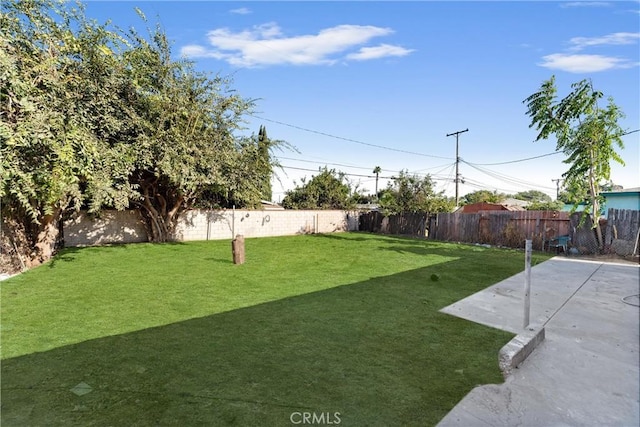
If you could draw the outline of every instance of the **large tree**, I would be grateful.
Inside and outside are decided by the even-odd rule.
[[[242,128],[242,116],[251,110],[252,102],[244,99],[230,89],[230,80],[219,76],[211,77],[195,70],[192,62],[172,60],[170,46],[163,31],[157,30],[151,34],[150,41],[134,32],[131,37],[132,48],[125,53],[124,57],[130,73],[129,78],[136,83],[137,93],[141,94],[136,105],[140,126],[135,140],[136,154],[134,170],[130,176],[130,181],[138,190],[139,196],[135,201],[147,223],[150,241],[170,241],[180,213],[192,207],[206,191],[221,193],[229,199],[260,199],[261,183],[251,179],[243,173],[261,159],[249,145],[235,137],[234,133]],[[252,186],[242,185],[243,181],[253,182]]]
[[[260,170],[262,176],[260,177],[261,187],[261,192],[262,200],[268,201],[272,201],[272,189],[271,180],[273,171],[272,168],[272,163],[270,160],[270,150],[274,144],[267,136],[267,131],[265,126],[260,126],[257,143],[259,158],[256,159],[256,163],[262,162]]]
[[[405,171],[400,171],[397,177],[393,177],[384,190],[382,190],[380,200],[380,206],[385,214],[396,214],[404,212],[450,212],[453,208],[455,203],[452,199],[445,197],[444,193],[435,191],[433,181],[429,175],[421,178],[417,175],[412,175]]]
[[[354,193],[346,179],[346,175],[333,169],[329,169],[326,167],[319,169],[320,173],[312,177],[308,182],[303,178],[302,184],[287,192],[282,202],[282,206],[289,209],[352,209],[355,205]]]
[[[97,214],[105,207],[121,209],[138,207],[145,218],[151,241],[165,241],[171,239],[179,214],[205,195],[246,206],[257,206],[264,193],[264,182],[272,167],[270,151],[278,142],[236,136],[253,104],[230,89],[230,79],[198,73],[191,62],[172,59],[170,45],[161,29],[142,36],[133,29],[128,33],[88,20],[82,8],[55,0],[3,1],[0,17],[0,194],[3,222],[15,231],[23,230],[26,242],[22,252],[35,263],[51,257],[58,235],[58,225],[66,213],[83,208]]]
[[[104,204],[123,208],[133,193],[127,178],[132,147],[115,143],[129,133],[131,110],[127,98],[134,88],[122,77],[123,67],[110,48],[120,40],[115,33],[86,19],[81,9],[66,8],[62,3],[35,1],[2,2],[0,20],[0,193],[5,227],[24,230],[28,247],[21,250],[31,264],[50,258],[58,237],[58,224],[66,210],[86,206],[92,211],[98,211]]]
[[[532,202],[551,202],[552,198],[545,193],[537,190],[530,190],[526,191],[519,192],[513,195],[514,198],[520,200]]]
[[[617,121],[625,116],[610,96],[606,107],[599,106],[599,100],[603,97],[603,93],[593,89],[592,82],[586,79],[571,85],[571,92],[559,101],[554,75],[548,80],[543,82],[539,90],[523,101],[527,106],[527,114],[531,119],[530,127],[535,128],[538,133],[536,141],[556,136],[556,149],[564,152],[567,158],[563,161],[571,166],[563,175],[565,188],[574,194],[587,193],[587,211],[591,212],[600,248],[603,244],[602,233],[599,224],[601,198],[600,193],[600,183],[610,180],[610,165],[612,161],[625,164],[615,148],[624,148],[621,137],[624,132]],[[576,204],[582,201],[579,196],[572,201]]]
[[[486,203],[499,203],[508,197],[507,195],[496,191],[482,190],[476,190],[463,196],[461,200],[461,204],[464,205],[483,202]]]

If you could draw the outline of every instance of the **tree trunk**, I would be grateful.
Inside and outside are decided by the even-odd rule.
[[[53,255],[55,251],[55,246],[57,242],[59,234],[58,224],[61,218],[62,210],[58,208],[50,215],[46,215],[40,220],[40,224],[38,228],[38,234],[36,238],[35,251],[30,262],[30,266],[36,266],[50,259]]]
[[[165,203],[160,206],[156,207],[146,194],[142,205],[141,213],[146,222],[147,230],[150,242],[159,242],[159,243],[171,241],[175,237],[173,234],[176,227],[179,215],[184,209],[183,204],[184,198],[180,196],[174,204],[171,210],[167,212]]]

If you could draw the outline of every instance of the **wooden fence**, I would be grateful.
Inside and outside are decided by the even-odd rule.
[[[638,254],[640,243],[640,211],[634,210],[608,209],[606,225],[603,230],[605,251],[609,253],[613,253],[625,256]]]
[[[407,213],[396,215],[384,216],[381,212],[373,211],[371,212],[361,213],[359,219],[359,230],[377,233],[401,235],[410,235],[416,237],[426,237],[429,213]]]
[[[640,211],[609,209],[607,221],[601,221],[605,248],[599,249],[591,218],[588,216],[581,222],[582,213],[573,213],[554,211],[481,211],[477,213],[407,213],[385,217],[381,212],[362,213],[359,218],[359,230],[385,234],[408,235],[436,240],[469,243],[487,244],[515,248],[523,248],[525,239],[531,239],[535,250],[548,250],[548,242],[557,236],[570,235],[569,247],[575,248],[579,254],[609,253],[626,256],[638,254],[640,247]]]
[[[481,211],[473,214],[459,213],[440,213],[430,218],[428,238],[436,240],[486,244],[516,248],[523,247],[525,239],[532,239],[534,249],[542,250],[543,244],[556,236],[570,234],[570,227],[569,214],[565,212],[551,211]]]

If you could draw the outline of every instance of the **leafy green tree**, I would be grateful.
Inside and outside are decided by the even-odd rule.
[[[528,210],[539,210],[560,211],[564,207],[564,203],[560,200],[553,201],[551,200],[546,201],[538,200],[534,200],[525,208]]]
[[[499,193],[496,191],[492,192],[488,190],[479,190],[472,192],[465,195],[461,198],[461,205],[464,205],[476,203],[499,203],[504,200],[507,196],[505,194]]]
[[[172,59],[170,46],[164,33],[157,29],[145,37],[132,30],[127,34],[86,19],[82,6],[74,8],[62,1],[49,0],[3,1],[0,18],[0,193],[3,220],[17,229],[25,229],[29,247],[22,250],[36,263],[51,257],[58,235],[58,225],[66,213],[83,207],[96,214],[106,207],[121,209],[137,207],[147,222],[150,241],[170,240],[179,215],[206,195],[245,206],[258,205],[266,190],[264,184],[274,165],[270,152],[278,143],[263,136],[262,141],[234,136],[242,129],[242,117],[254,105],[230,89],[231,79],[196,72],[192,62]]]
[[[594,90],[591,81],[586,79],[571,85],[572,91],[558,102],[554,75],[548,80],[543,82],[539,90],[523,101],[527,106],[527,113],[531,118],[530,126],[538,131],[536,141],[556,136],[556,149],[564,152],[567,157],[564,162],[570,165],[569,170],[563,174],[565,187],[573,196],[573,203],[577,204],[584,193],[587,195],[587,211],[591,212],[599,245],[603,247],[603,238],[599,223],[601,198],[599,186],[601,182],[610,180],[610,165],[612,161],[625,164],[615,148],[624,148],[621,137],[624,133],[617,120],[625,116],[610,97],[607,106],[603,108],[597,103],[603,96],[602,92]]]
[[[242,116],[251,110],[253,103],[242,98],[230,88],[230,79],[218,76],[214,77],[195,71],[193,63],[185,60],[175,61],[171,59],[171,48],[165,34],[156,28],[148,39],[133,32],[130,37],[132,47],[124,55],[130,74],[129,78],[136,83],[138,93],[144,94],[136,105],[142,131],[137,135],[135,169],[129,180],[139,189],[139,198],[135,201],[147,223],[150,239],[155,242],[171,240],[180,213],[192,207],[207,192],[250,206],[258,204],[264,190],[264,172],[268,165],[267,154],[270,147],[267,141],[255,143],[252,139],[234,137],[234,133],[242,129]]]
[[[66,210],[86,206],[94,213],[105,205],[125,207],[134,190],[127,180],[132,149],[117,142],[130,131],[128,96],[134,88],[122,76],[123,68],[111,48],[120,41],[114,32],[85,19],[81,8],[70,9],[60,2],[31,0],[2,2],[0,20],[0,145],[0,194],[3,218],[15,226],[24,229],[29,247],[22,250],[31,263],[37,263],[50,257],[58,237],[58,224]]]
[[[519,200],[528,201],[529,203],[526,207],[527,210],[542,210],[559,211],[564,207],[564,203],[559,200],[553,201],[549,195],[543,192],[536,190],[529,190],[527,191],[519,192],[513,195],[512,197]]]
[[[520,200],[532,202],[551,202],[552,198],[545,193],[537,190],[529,190],[527,191],[519,192],[513,195],[513,198]]]
[[[411,175],[404,171],[400,171],[398,176],[392,178],[392,182],[388,183],[387,188],[383,190],[380,199],[380,206],[385,214],[396,214],[404,212],[450,212],[453,208],[455,203],[452,199],[445,197],[443,192],[435,193],[433,181],[429,175],[422,178],[416,175]]]
[[[270,150],[272,142],[267,135],[266,127],[261,126],[258,135],[258,146],[260,157],[255,161],[260,166],[259,170],[262,174],[261,181],[261,191],[262,199],[268,201],[272,201],[272,188],[271,184],[272,168],[272,162],[270,158]]]
[[[288,209],[354,209],[355,203],[351,189],[347,181],[344,173],[325,167],[319,170],[319,174],[314,176],[307,182],[303,179],[302,184],[287,192],[282,202],[282,206]]]

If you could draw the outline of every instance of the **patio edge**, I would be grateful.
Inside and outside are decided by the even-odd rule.
[[[530,325],[523,333],[519,334],[500,349],[498,357],[500,370],[501,370],[505,379],[511,374],[512,370],[518,367],[534,350],[545,338],[545,330],[543,325]]]

